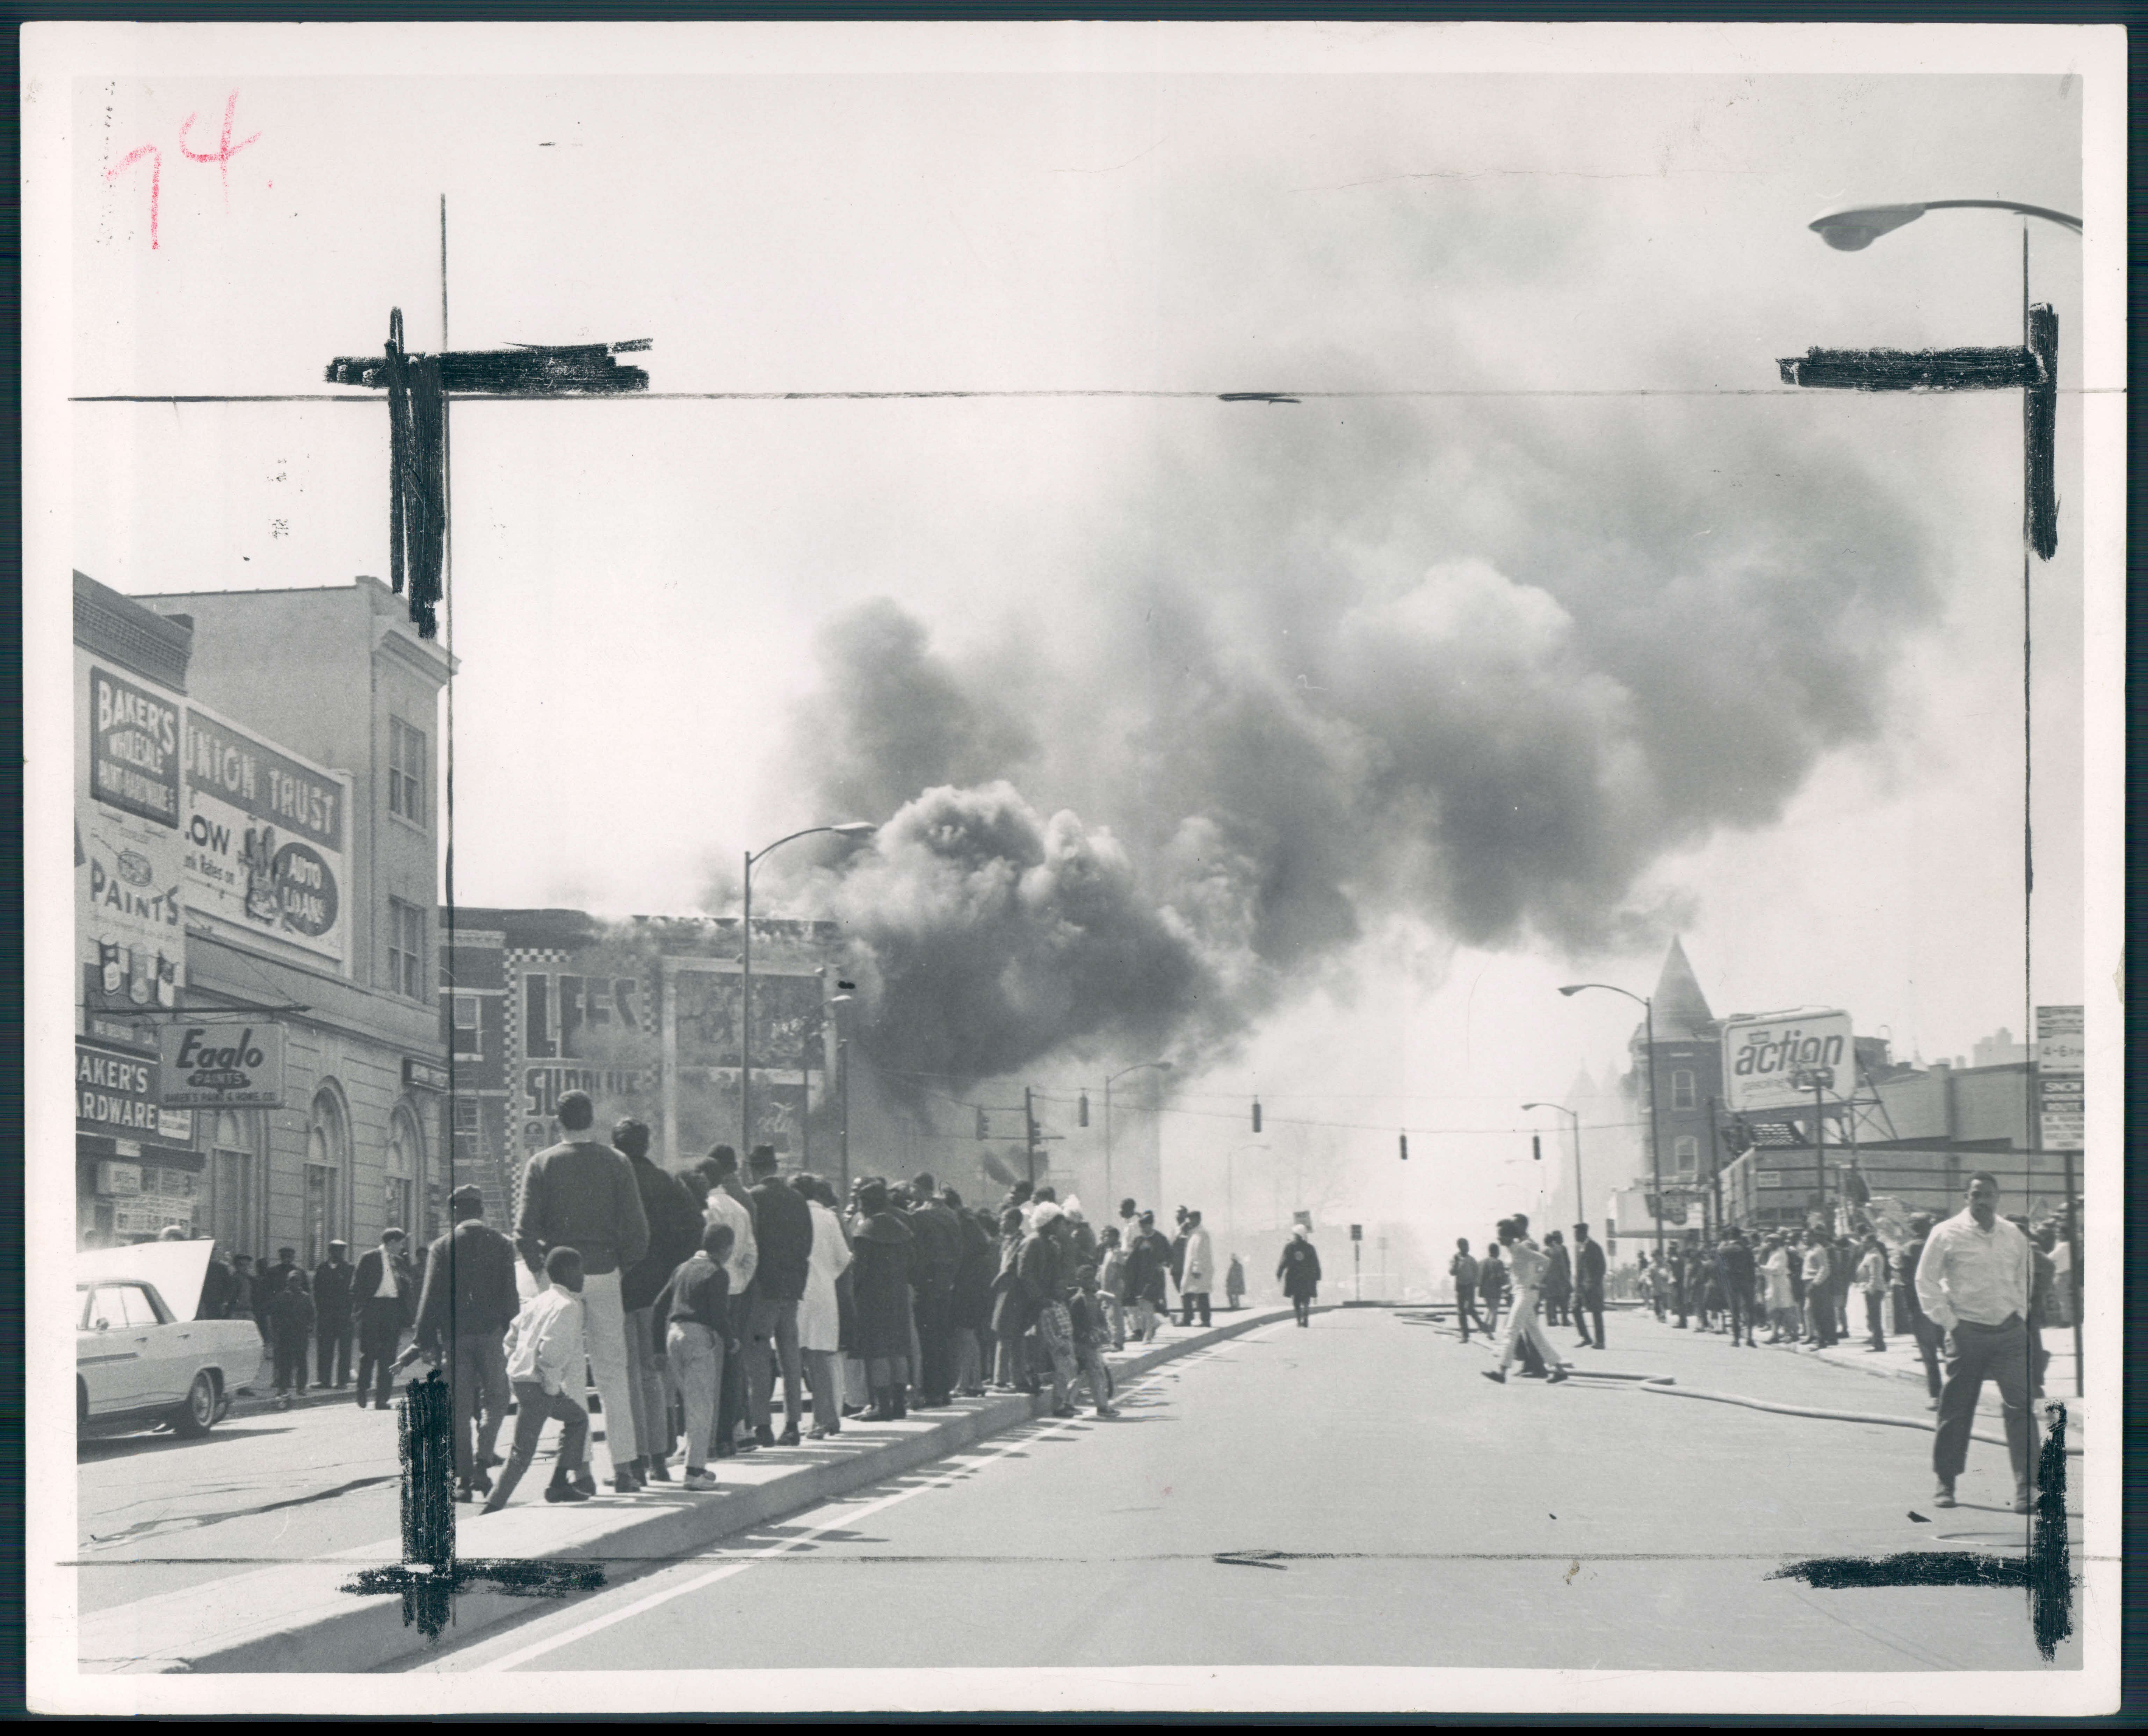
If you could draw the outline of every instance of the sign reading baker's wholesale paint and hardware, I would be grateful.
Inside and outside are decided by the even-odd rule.
[[[284,1031],[273,1022],[228,1021],[195,1022],[173,1021],[159,1027],[159,1059],[162,1072],[161,1101],[168,1107],[204,1108],[280,1107],[284,1105]]]
[[[274,747],[191,701],[185,709],[183,762],[187,798],[183,839],[190,910],[228,931],[269,937],[346,966],[349,934],[349,783],[346,778]]]
[[[169,827],[180,824],[181,712],[176,702],[94,665],[88,670],[91,794],[99,802]]]
[[[1797,1011],[1738,1016],[1724,1021],[1723,1033],[1725,1106],[1733,1112],[1811,1107],[1817,1077],[1824,1100],[1833,1102],[1850,1097],[1856,1086],[1851,1016],[1839,1010],[1809,1009]]]

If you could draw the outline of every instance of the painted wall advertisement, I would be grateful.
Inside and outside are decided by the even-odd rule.
[[[185,900],[178,826],[181,810],[183,708],[176,696],[123,677],[80,655],[77,660],[78,695],[86,725],[75,823],[78,941],[86,1026],[94,1034],[121,1043],[138,1043],[148,1026],[139,1016],[176,1006],[184,979]]]
[[[2085,1050],[2084,1007],[2077,1006],[2040,1006],[2036,1009],[2037,1069],[2040,1146],[2047,1151],[2082,1150],[2085,1139]]]
[[[347,967],[349,927],[349,784],[345,778],[267,745],[191,702],[183,721],[184,814],[183,865],[193,911],[248,936],[268,936]]]
[[[1734,1113],[1811,1107],[1816,1075],[1829,1102],[1850,1096],[1855,1086],[1852,1021],[1846,1011],[1809,1009],[1803,1011],[1734,1017],[1724,1021],[1723,1032],[1725,1106]]]

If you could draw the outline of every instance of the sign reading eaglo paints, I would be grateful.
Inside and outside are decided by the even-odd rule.
[[[1723,1032],[1724,1095],[1727,1107],[1734,1112],[1809,1107],[1814,1093],[1810,1074],[1823,1068],[1831,1076],[1823,1087],[1826,1099],[1834,1101],[1852,1096],[1856,1083],[1852,1022],[1847,1012],[1825,1009],[1731,1018],[1724,1022]]]
[[[197,1023],[176,1021],[161,1026],[158,1033],[162,1086],[160,1101],[167,1107],[281,1107],[284,1101],[284,1031],[279,1025],[255,1021],[243,1023],[228,1021]]]
[[[347,962],[349,786],[347,779],[268,745],[191,701],[186,710],[183,748],[187,805],[183,838],[190,906],[230,929],[276,939],[344,965]]]

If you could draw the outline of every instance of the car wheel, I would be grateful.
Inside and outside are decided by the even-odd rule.
[[[205,1370],[197,1373],[190,1387],[185,1402],[174,1415],[173,1425],[178,1434],[194,1438],[207,1433],[218,1418],[219,1409],[218,1381],[212,1372]]]

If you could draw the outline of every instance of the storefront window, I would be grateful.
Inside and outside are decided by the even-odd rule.
[[[347,1133],[340,1103],[333,1092],[323,1090],[314,1099],[309,1136],[301,1233],[304,1259],[309,1267],[324,1261],[329,1240],[349,1239],[341,1222],[341,1174],[347,1155]]]
[[[220,1111],[215,1116],[210,1162],[210,1231],[223,1252],[253,1252],[256,1202],[255,1156],[252,1138],[237,1114]]]

